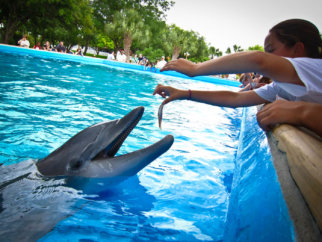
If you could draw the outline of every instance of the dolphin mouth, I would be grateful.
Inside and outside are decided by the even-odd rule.
[[[132,119],[131,122],[128,122],[128,126],[124,127],[124,129],[116,139],[115,137],[115,141],[112,147],[106,147],[101,150],[92,160],[96,160],[104,158],[110,158],[114,157],[126,139],[141,119],[143,115],[144,111],[144,107],[138,107],[138,108],[134,110],[130,113],[127,115],[131,115],[132,112],[136,113],[134,114]]]
[[[51,177],[56,176],[77,176],[91,178],[95,177],[103,178],[105,177],[130,176],[135,174],[161,155],[171,147],[174,140],[173,135],[168,135],[159,141],[145,148],[123,155],[115,156],[126,139],[142,118],[144,111],[144,107],[137,107],[122,118],[106,122],[98,123],[83,130],[74,136],[60,147],[43,159],[37,162],[37,166],[38,170],[42,175]]]

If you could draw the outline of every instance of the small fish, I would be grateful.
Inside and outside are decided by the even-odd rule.
[[[163,111],[164,103],[163,103],[159,106],[158,113],[158,117],[159,127],[161,130],[161,126]]]

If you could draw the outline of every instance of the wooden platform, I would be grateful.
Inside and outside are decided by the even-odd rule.
[[[297,240],[302,241],[322,241],[322,237],[321,233],[322,229],[322,141],[320,137],[306,130],[288,125],[278,125],[272,132],[267,133],[274,164],[281,186],[283,194],[289,210],[289,212],[294,224]]]

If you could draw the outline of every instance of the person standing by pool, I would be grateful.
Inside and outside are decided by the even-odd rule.
[[[161,58],[161,61],[158,62],[156,66],[156,68],[158,68],[162,69],[167,63],[167,61],[165,61],[165,57],[163,55]]]
[[[83,56],[82,50],[81,47],[78,47],[75,53],[75,55],[78,55]]]
[[[130,58],[130,63],[132,63],[137,64],[138,62],[138,57],[136,53],[133,58],[132,54]]]
[[[19,40],[18,43],[20,47],[22,47],[29,48],[30,44],[31,43],[27,40],[27,36],[25,35],[23,35],[22,39]]]
[[[291,19],[282,22],[274,26],[269,32],[265,40],[265,52],[256,51],[240,52],[224,56],[201,63],[195,64],[187,60],[183,59],[174,60],[167,63],[161,71],[174,70],[185,74],[189,76],[223,74],[221,73],[237,73],[256,72],[275,81],[258,89],[243,92],[219,91],[181,90],[168,86],[158,85],[155,89],[153,95],[158,94],[165,98],[163,102],[165,104],[175,100],[187,99],[218,106],[235,107],[251,106],[273,102],[277,99],[277,96],[290,101],[301,101],[312,102],[322,104],[322,41],[319,31],[315,25],[308,21],[299,19]],[[321,123],[316,123],[311,129],[315,130]],[[321,114],[319,119],[322,120]]]
[[[117,61],[122,62],[126,62],[126,56],[124,52],[124,50],[121,50],[119,55],[117,55]]]
[[[41,50],[42,49],[40,43],[38,41],[37,43],[34,47],[34,49]]]
[[[47,51],[51,51],[52,49],[52,48],[49,41],[46,41],[44,45],[43,49]]]
[[[138,59],[138,64],[141,65],[142,65],[143,57],[143,56],[140,52]]]
[[[57,52],[66,53],[66,49],[63,42],[64,41],[60,41],[60,42],[56,47],[55,51]]]
[[[113,61],[111,60],[115,60],[115,53],[113,50],[112,53],[108,53],[107,58],[107,59]]]

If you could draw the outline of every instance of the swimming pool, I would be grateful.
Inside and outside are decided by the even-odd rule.
[[[235,90],[235,87],[225,86],[193,80],[96,64],[62,59],[55,56],[46,56],[40,51],[29,54],[10,49],[0,51],[1,100],[0,119],[0,162],[6,165],[19,163],[22,167],[13,172],[18,173],[29,169],[30,159],[38,159],[46,156],[76,133],[90,125],[106,120],[118,119],[137,106],[145,106],[145,112],[142,119],[122,147],[119,154],[128,153],[152,144],[167,134],[174,134],[175,142],[171,149],[135,176],[116,186],[94,195],[87,195],[65,186],[63,179],[50,179],[44,182],[34,174],[20,181],[22,189],[12,188],[8,194],[2,194],[1,224],[10,223],[9,210],[15,210],[21,227],[36,224],[28,230],[33,234],[36,226],[41,227],[46,233],[37,232],[42,241],[140,241],[144,240],[157,241],[293,241],[294,233],[273,167],[265,136],[256,123],[256,108],[234,109],[216,107],[185,101],[167,104],[164,109],[163,130],[159,130],[157,122],[157,111],[162,98],[151,96],[156,83],[170,84],[181,88]],[[39,212],[38,221],[28,220],[34,211]],[[6,183],[2,177],[1,186]]]

